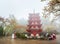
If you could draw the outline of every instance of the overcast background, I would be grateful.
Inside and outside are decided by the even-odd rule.
[[[23,19],[27,19],[28,14],[33,12],[35,9],[35,12],[39,12],[41,14],[43,8],[46,4],[47,2],[42,3],[42,2],[39,1],[41,0],[0,0],[0,16],[5,17],[5,18],[12,14],[18,19],[25,18]]]

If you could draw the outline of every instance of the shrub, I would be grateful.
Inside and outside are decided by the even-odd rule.
[[[26,39],[25,34],[21,33],[23,34],[20,34],[20,38],[25,39],[25,37]]]
[[[0,36],[3,36],[3,28],[4,27],[0,26]]]
[[[24,33],[16,33],[16,37],[18,38],[25,39],[26,38]]]
[[[20,33],[16,33],[16,37],[19,38],[20,38]]]

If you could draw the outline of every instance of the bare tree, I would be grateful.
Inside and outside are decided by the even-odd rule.
[[[53,19],[51,20],[51,23],[52,23],[57,20],[60,15],[60,0],[50,0],[47,6],[45,6],[43,10],[45,11],[42,13],[44,18],[47,18],[51,16],[52,17],[51,15],[53,15],[54,16]],[[43,0],[43,1],[46,1],[46,0]],[[49,18],[50,20],[51,18]],[[41,0],[42,1],[42,0]]]

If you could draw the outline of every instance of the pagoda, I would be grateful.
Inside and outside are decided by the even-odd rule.
[[[39,35],[42,31],[41,26],[41,22],[40,18],[39,13],[29,13],[29,18],[27,28],[28,26],[27,32],[31,35],[35,37],[35,36]]]

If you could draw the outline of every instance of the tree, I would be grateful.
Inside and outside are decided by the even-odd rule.
[[[53,25],[46,25],[48,26],[44,27],[46,32],[53,33],[57,33],[57,27]]]
[[[3,28],[4,27],[0,26],[0,36],[3,36]]]
[[[4,34],[4,28],[5,22],[3,17],[0,17],[0,36],[3,36]]]
[[[49,4],[48,2],[47,6],[45,6],[42,13],[44,18],[46,19],[47,17],[50,21],[50,19],[52,20],[49,22],[54,23],[58,18],[59,20],[60,14],[60,0],[49,0]],[[45,1],[47,0],[43,0]],[[50,18],[52,17],[52,19]]]
[[[18,24],[18,22],[17,22],[16,18],[14,17],[14,15],[10,15],[9,18],[7,18],[7,21],[5,22],[6,24],[5,28],[4,28],[4,30],[7,36],[7,34],[12,34],[13,32],[23,32],[23,30],[25,31],[26,27],[19,24]],[[7,23],[6,22],[7,22]],[[8,25],[7,25],[8,24]],[[23,29],[22,29],[23,28]]]
[[[6,24],[4,28],[5,34],[5,35],[9,34],[9,35],[13,33],[14,29],[17,24],[17,22],[14,16],[12,15],[10,15],[9,18],[5,19],[6,22],[4,23]]]
[[[10,15],[10,23],[12,27],[14,32],[18,32],[23,33],[25,30],[26,32],[26,28],[28,27],[24,26],[23,26],[19,24],[18,23],[15,17],[13,16],[15,15]]]

